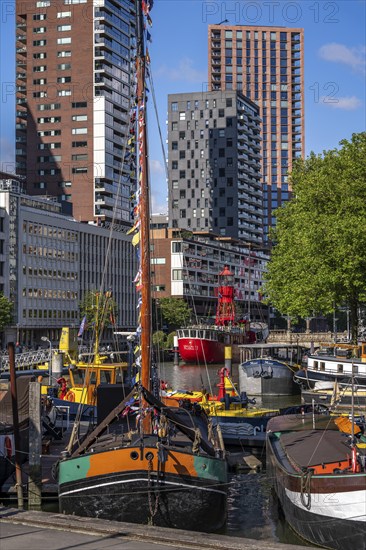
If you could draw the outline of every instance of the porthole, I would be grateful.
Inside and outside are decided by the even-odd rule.
[[[137,460],[139,456],[138,452],[134,451],[130,453],[130,456],[132,460]]]

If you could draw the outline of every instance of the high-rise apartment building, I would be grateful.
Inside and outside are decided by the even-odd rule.
[[[295,159],[304,155],[304,34],[302,28],[210,25],[208,30],[209,58],[209,89],[213,91],[222,90],[238,90],[253,101],[259,106],[262,120],[262,164],[264,199],[264,235],[268,236],[269,227],[276,223],[271,212],[290,198],[291,190],[288,181],[288,174]]]
[[[131,178],[129,166],[121,166],[128,138],[131,101],[131,43],[135,34],[134,2],[127,0],[16,0],[16,159],[17,173],[26,177],[28,194],[51,195],[73,203],[73,215],[77,220],[86,221],[95,219],[112,220],[114,207],[116,220],[130,226],[130,212]]]
[[[260,170],[260,122],[258,106],[238,92],[232,91],[173,94],[168,96],[168,137],[169,223],[174,228],[186,229],[194,231],[211,231],[218,235],[237,238],[258,245],[263,244],[262,180]]]

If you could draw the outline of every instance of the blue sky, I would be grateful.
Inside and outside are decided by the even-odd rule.
[[[305,125],[306,153],[313,151],[319,153],[326,149],[337,147],[341,139],[351,137],[352,133],[364,131],[366,125],[365,104],[366,2],[362,0],[345,0],[329,1],[303,0],[295,2],[275,0],[247,1],[155,0],[151,16],[154,24],[150,30],[153,42],[150,46],[151,65],[160,125],[165,146],[166,129],[167,95],[171,93],[200,91],[207,88],[208,38],[208,24],[216,24],[227,18],[231,24],[246,25],[279,25],[291,27],[303,27],[305,31]],[[0,162],[14,162],[14,72],[14,31],[13,0],[0,0],[1,10],[0,54],[1,97],[0,127]],[[167,207],[166,199],[167,193],[163,156],[154,113],[152,96],[149,103],[150,132],[149,130],[153,204],[153,212],[165,212]]]

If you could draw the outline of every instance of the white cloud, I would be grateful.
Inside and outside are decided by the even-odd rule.
[[[358,109],[362,104],[361,100],[355,96],[344,97],[334,98],[330,102],[330,98],[326,96],[320,97],[320,101],[326,105],[336,109],[341,109],[350,111]]]
[[[355,71],[365,73],[366,71],[366,48],[362,46],[351,48],[348,47],[343,44],[333,42],[322,46],[319,50],[320,57],[325,60],[338,63],[342,63],[351,67]]]
[[[207,82],[207,71],[201,71],[194,68],[193,65],[194,61],[186,56],[185,58],[181,59],[178,65],[174,68],[169,68],[165,66],[160,67],[156,72],[160,76],[164,76],[170,80],[175,81],[183,81],[195,83],[203,83]]]
[[[165,176],[165,171],[164,167],[160,161],[152,159],[151,158],[149,162],[150,164],[150,169],[153,175],[154,174],[164,174]]]

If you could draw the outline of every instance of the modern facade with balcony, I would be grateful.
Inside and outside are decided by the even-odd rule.
[[[46,334],[53,341],[58,341],[63,326],[78,327],[80,323],[79,303],[88,291],[111,291],[117,306],[116,321],[121,330],[132,330],[136,325],[136,293],[132,282],[138,267],[130,237],[123,231],[111,231],[92,223],[81,223],[62,213],[62,205],[54,198],[45,198],[26,195],[20,182],[8,175],[6,179],[0,176],[0,205],[0,290],[14,305],[14,326],[7,331],[4,339],[15,339],[15,331],[20,342],[30,345],[40,342],[40,336]]]
[[[226,264],[234,276],[235,298],[236,309],[238,316],[247,318],[253,321],[267,322],[269,313],[268,308],[263,302],[261,290],[263,282],[263,277],[269,257],[265,250],[256,249],[239,240],[214,234],[210,232],[185,232],[183,236],[180,230],[170,228],[152,230],[153,251],[152,264],[153,297],[157,300],[164,297],[172,297],[184,299],[199,318],[214,318],[217,305],[218,276]]]
[[[73,204],[73,217],[79,221],[114,220],[123,225],[131,225],[130,217],[131,175],[130,166],[123,162],[130,133],[130,112],[133,83],[131,73],[131,49],[134,45],[135,27],[134,2],[127,0],[16,0],[16,174],[26,176],[28,194],[54,196]]]
[[[291,197],[291,189],[288,179],[294,160],[303,157],[305,152],[304,135],[304,32],[302,28],[294,28],[263,26],[210,25],[208,29],[209,73],[209,89],[214,92],[218,91],[237,90],[241,92],[259,106],[262,123],[262,141],[261,146],[264,199],[264,235],[267,240],[269,228],[277,223],[272,212]]]
[[[168,96],[168,178],[169,222],[172,228],[194,231],[211,231],[216,234],[240,239],[260,246],[263,241],[263,200],[260,155],[260,131],[261,127],[258,106],[239,93],[234,91],[173,94]]]

